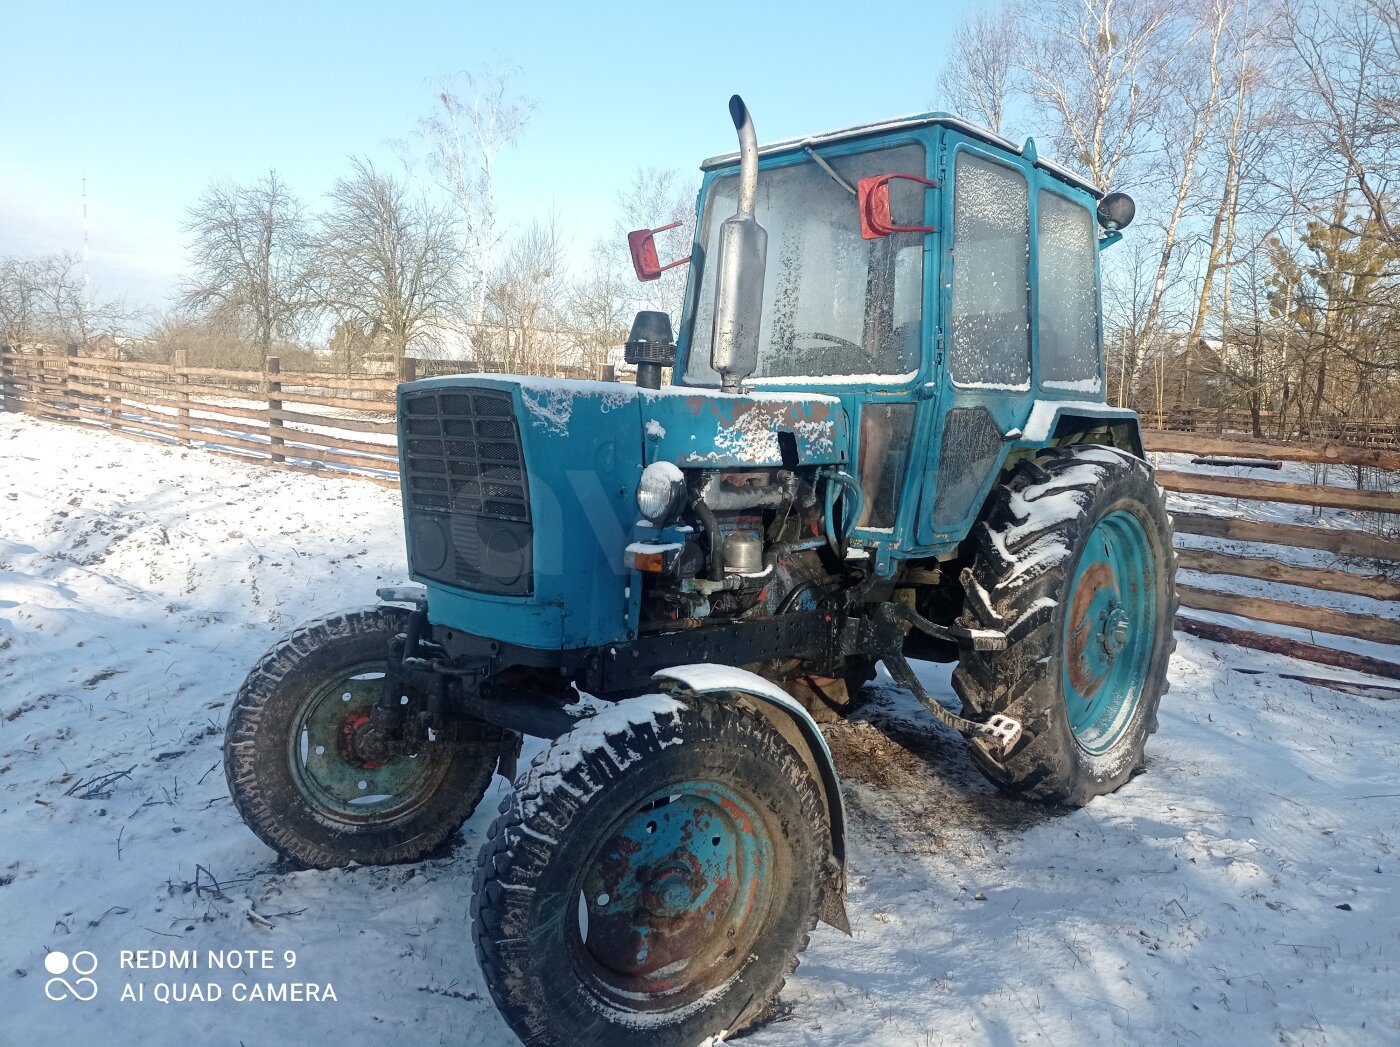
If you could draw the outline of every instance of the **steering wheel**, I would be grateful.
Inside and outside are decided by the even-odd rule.
[[[790,337],[795,344],[798,340],[811,340],[821,342],[827,345],[858,353],[864,353],[864,349],[860,344],[842,337],[824,332],[806,331],[794,331]]]

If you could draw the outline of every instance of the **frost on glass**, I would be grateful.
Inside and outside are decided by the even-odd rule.
[[[937,492],[934,510],[934,526],[949,526],[964,519],[972,507],[991,471],[999,461],[1004,441],[1001,429],[986,408],[979,406],[971,408],[955,408],[949,411],[944,424],[937,477]]]
[[[1100,362],[1095,267],[1097,245],[1093,219],[1087,208],[1055,193],[1042,190],[1038,193],[1038,271],[1039,277],[1038,337],[1041,383],[1090,392],[1100,389]]]
[[[755,217],[768,232],[768,267],[765,278],[757,378],[906,373],[917,369],[922,335],[923,233],[901,233],[874,240],[862,239],[856,198],[811,160],[760,172]],[[716,273],[703,263],[685,379],[692,384],[719,384],[710,364]],[[907,145],[857,155],[824,157],[850,185],[871,175],[891,172],[925,174],[924,147]],[[701,245],[708,250],[716,244],[720,225],[736,208],[736,180],[732,177],[717,181],[707,201]],[[922,224],[924,186],[898,179],[890,184],[892,212],[898,222]]]
[[[1028,277],[1029,228],[1027,183],[1017,171],[960,152],[955,168],[954,279],[951,330],[951,363],[953,379],[958,385],[1024,388],[1029,384],[1029,300]]]

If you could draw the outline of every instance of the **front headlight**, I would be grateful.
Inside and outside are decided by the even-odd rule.
[[[678,467],[670,462],[655,462],[645,468],[639,481],[636,497],[638,509],[643,517],[654,524],[660,525],[670,522],[679,514],[685,503],[686,487],[684,475]]]

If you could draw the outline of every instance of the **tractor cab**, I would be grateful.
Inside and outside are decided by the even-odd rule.
[[[768,394],[814,392],[839,397],[851,437],[845,460],[861,487],[863,502],[850,544],[873,550],[886,570],[897,559],[940,554],[955,546],[968,531],[1008,453],[1047,440],[1062,418],[1128,420],[1129,413],[1105,406],[1099,315],[1098,250],[1117,239],[1132,201],[1118,193],[1108,198],[1108,213],[1096,223],[1102,193],[1055,164],[1039,159],[1032,141],[1020,147],[952,116],[934,113],[783,142],[759,148],[755,219],[768,235],[750,389]],[[719,270],[715,253],[721,228],[737,206],[741,176],[738,153],[706,160],[685,308],[677,341],[675,385],[712,390],[723,384],[712,363]]]

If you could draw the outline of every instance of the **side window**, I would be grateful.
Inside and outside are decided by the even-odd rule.
[[[1096,238],[1094,222],[1087,207],[1042,188],[1038,193],[1038,321],[1040,374],[1042,385],[1096,393],[1101,387],[1096,275]]]
[[[955,168],[953,257],[954,263],[950,356],[953,381],[962,386],[1027,389],[1030,376],[1029,352],[1030,340],[1028,268],[1029,236],[1028,184],[1019,172],[960,151]]]

